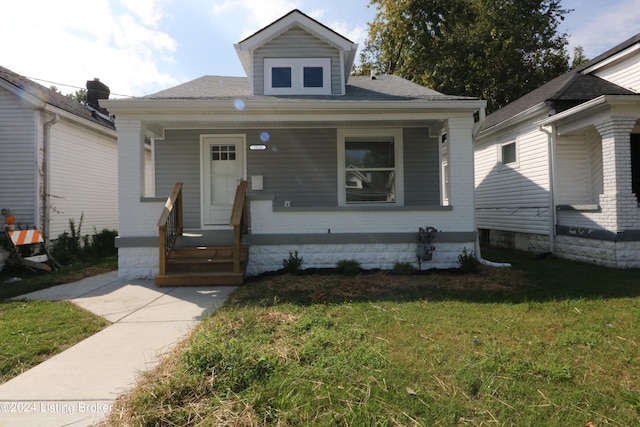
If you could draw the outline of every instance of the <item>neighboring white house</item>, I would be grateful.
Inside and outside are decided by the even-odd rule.
[[[455,267],[462,250],[475,250],[477,240],[473,188],[473,132],[479,125],[473,118],[486,104],[480,99],[444,95],[395,76],[351,77],[357,45],[296,9],[234,46],[248,77],[206,76],[146,97],[100,102],[117,116],[119,148],[119,276],[124,277],[152,277],[159,272],[158,218],[176,182],[183,182],[183,217],[185,229],[193,234],[208,235],[208,230],[228,230],[231,205],[239,180],[248,180],[248,235],[243,243],[249,247],[248,275],[282,268],[282,260],[296,249],[304,259],[304,267],[334,267],[337,260],[357,259],[364,268],[390,268],[397,262],[417,263],[416,250],[419,227],[437,228],[432,261],[425,261],[422,268]],[[153,138],[155,198],[144,197],[145,184],[142,148],[145,137]],[[448,204],[443,203],[442,146],[447,145],[446,156],[450,171]]]
[[[640,36],[636,35],[587,63],[557,78],[488,116],[475,142],[476,215],[482,241],[494,245],[536,252],[551,252],[563,257],[620,268],[640,267],[640,208],[637,201],[640,187]]]
[[[98,108],[97,97],[109,97],[109,89],[96,79],[88,82],[90,105],[84,105],[40,85],[6,68],[0,67],[0,209],[16,217],[16,224],[22,228],[38,227],[46,239],[55,239],[62,233],[69,230],[69,219],[73,220],[77,228],[83,215],[82,234],[93,234],[94,229],[118,229],[117,203],[117,136],[113,121]]]

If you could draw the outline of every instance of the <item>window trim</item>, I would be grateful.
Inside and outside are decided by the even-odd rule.
[[[514,169],[519,167],[519,144],[517,139],[513,139],[497,144],[497,150],[498,168],[499,170],[508,169]],[[505,163],[503,158],[504,154],[504,148],[513,144],[514,148],[515,159],[511,162]]]
[[[264,58],[264,95],[331,95],[331,58]],[[322,87],[304,87],[304,67],[322,68],[323,72],[323,83]],[[291,68],[291,87],[272,87],[272,68]]]
[[[376,128],[372,129],[338,129],[337,136],[337,153],[338,193],[338,206],[342,207],[363,206],[404,206],[404,186],[403,133],[402,128]],[[394,144],[395,170],[395,202],[371,202],[347,203],[346,198],[346,169],[345,164],[346,158],[345,147],[346,139],[353,137],[389,137],[393,138]]]

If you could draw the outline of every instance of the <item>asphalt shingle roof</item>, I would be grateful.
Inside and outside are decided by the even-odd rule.
[[[0,66],[0,78],[19,89],[24,91],[44,102],[53,106],[82,118],[101,125],[110,129],[115,129],[113,122],[107,121],[94,114],[86,106],[67,97],[51,90],[29,79],[6,68]]]
[[[584,70],[635,44],[640,42],[640,33],[582,65],[556,78],[487,116],[484,126],[484,130],[492,127],[526,110],[542,103],[555,101],[567,104],[585,102],[603,95],[632,95],[637,93],[592,75],[582,74]]]
[[[346,94],[342,96],[324,95],[250,96],[249,78],[243,77],[204,76],[189,82],[143,97],[143,99],[233,99],[237,98],[268,99],[291,99],[363,101],[440,100],[469,100],[478,98],[451,96],[443,94],[394,75],[380,75],[373,79],[369,77],[357,76],[351,76],[345,88]]]

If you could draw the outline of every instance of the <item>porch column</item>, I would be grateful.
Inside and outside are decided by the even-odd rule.
[[[619,232],[635,228],[640,220],[639,210],[637,206],[637,200],[632,190],[630,134],[636,123],[636,117],[617,117],[613,116],[608,119],[595,125],[602,138],[603,180],[603,192],[600,196],[600,203],[604,219],[603,224],[610,232]]]
[[[140,212],[141,204],[140,200],[144,193],[144,138],[141,121],[132,120],[117,120],[118,138],[118,192],[119,214],[119,236],[137,236],[144,235],[145,224],[139,223],[144,219]]]
[[[449,204],[452,208],[456,223],[457,231],[476,231],[475,214],[474,181],[474,159],[472,133],[474,122],[473,118],[470,114],[469,117],[448,118],[446,126],[448,145],[449,183]]]

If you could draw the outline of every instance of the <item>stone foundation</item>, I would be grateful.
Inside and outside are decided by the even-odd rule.
[[[345,260],[358,260],[362,269],[379,269],[388,270],[392,269],[395,263],[409,263],[418,268],[417,254],[417,243],[393,243],[391,244],[323,244],[251,245],[249,249],[249,263],[247,269],[247,276],[252,276],[271,271],[276,271],[283,268],[283,260],[289,258],[289,254],[298,251],[298,256],[304,258],[302,268],[335,268],[338,261]],[[129,279],[152,278],[159,273],[158,247],[127,247],[118,249],[118,263],[119,279]],[[431,245],[435,247],[432,260],[428,261],[422,261],[421,266],[422,270],[433,269],[446,269],[459,267],[458,258],[465,250],[471,254],[475,249],[475,241],[450,243],[435,243]]]
[[[618,241],[620,242],[590,239],[568,236],[557,236],[554,254],[561,257],[578,261],[614,268],[640,268],[640,241]]]
[[[159,251],[158,247],[135,247],[131,248],[127,247],[118,249],[118,275],[120,279],[147,279],[154,278],[159,272]]]
[[[554,242],[554,255],[562,258],[614,268],[640,268],[640,241],[618,241],[562,235],[557,235]],[[550,251],[550,244],[548,235],[518,233],[503,231],[490,230],[487,241],[492,247],[523,250],[533,253],[542,253]],[[526,248],[523,248],[524,241],[522,236],[526,236]],[[486,230],[482,233],[486,235]]]
[[[516,249],[522,251],[536,253],[550,252],[550,245],[548,236],[544,235],[534,234],[519,233],[507,231],[493,230],[485,230],[483,234],[489,233],[485,240],[491,247],[506,249]]]
[[[395,263],[409,263],[418,268],[418,264],[416,255],[417,243],[399,243],[397,244],[364,244],[320,245],[313,244],[303,245],[254,245],[250,246],[249,263],[246,276],[251,276],[270,271],[275,271],[282,268],[283,260],[289,258],[289,254],[298,251],[298,256],[303,258],[302,269],[313,268],[335,268],[338,261],[345,260],[358,260],[362,269],[379,269],[388,270],[392,269]],[[465,250],[470,253],[475,250],[475,242],[467,242],[463,243],[433,243],[434,249],[432,261],[422,261],[422,269],[446,269],[459,267],[458,256]]]

